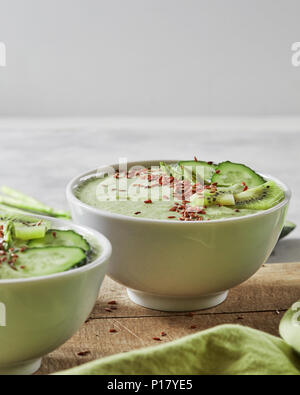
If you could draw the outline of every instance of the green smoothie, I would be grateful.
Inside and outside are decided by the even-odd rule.
[[[229,162],[223,162],[217,165],[212,162],[195,161],[184,161],[172,164],[162,163],[158,166],[149,168],[135,168],[109,175],[105,174],[95,175],[84,181],[77,187],[75,194],[79,200],[93,207],[110,212],[132,217],[177,221],[205,221],[249,215],[273,207],[283,200],[285,195],[283,190],[273,181],[268,181],[245,165]]]

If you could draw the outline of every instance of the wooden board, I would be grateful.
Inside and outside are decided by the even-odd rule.
[[[223,304],[212,309],[199,311],[192,314],[160,312],[146,309],[136,305],[128,299],[125,288],[108,278],[104,281],[99,298],[89,320],[82,327],[80,331],[64,345],[44,358],[39,374],[46,374],[69,368],[99,358],[113,354],[132,350],[173,340],[195,332],[225,323],[234,323],[248,326],[265,331],[274,335],[278,335],[278,326],[284,311],[290,307],[293,302],[300,299],[300,263],[279,264],[265,265],[250,280],[230,291],[228,298]],[[107,304],[112,300],[117,301],[116,305]],[[158,336],[162,339],[160,342],[152,339]],[[104,310],[110,307],[117,309],[110,311]],[[168,335],[160,337],[162,330]],[[116,333],[111,333],[109,329],[115,329]],[[85,351],[87,355],[79,355]]]

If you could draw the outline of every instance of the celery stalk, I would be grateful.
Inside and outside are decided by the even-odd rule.
[[[59,217],[67,219],[71,219],[70,213],[64,211],[56,210],[31,197],[24,194],[20,192],[6,186],[2,186],[1,190],[4,196],[0,196],[0,203],[12,207],[39,214],[42,214],[54,217]]]

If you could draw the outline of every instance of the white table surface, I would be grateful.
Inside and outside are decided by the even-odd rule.
[[[292,188],[293,195],[288,217],[299,225],[298,229],[285,240],[281,241],[268,262],[285,262],[300,261],[300,123],[300,118],[214,119],[53,119],[0,119],[0,151],[1,185],[8,185],[38,198],[48,204],[62,208],[66,207],[65,188],[68,181],[77,174],[104,164],[116,163],[119,157],[127,157],[129,161],[149,159],[169,159],[176,158],[189,159],[196,155],[199,159],[219,161],[230,160],[244,163],[265,174],[271,174],[280,179]]]

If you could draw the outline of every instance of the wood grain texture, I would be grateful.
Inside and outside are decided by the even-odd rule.
[[[213,309],[198,311],[192,314],[161,312],[146,309],[136,305],[128,299],[125,288],[108,278],[104,281],[99,298],[90,319],[85,323],[77,334],[64,345],[44,359],[39,374],[48,374],[106,356],[177,339],[186,335],[221,324],[230,323],[244,325],[267,332],[277,336],[279,322],[285,310],[289,308],[291,304],[300,298],[300,263],[283,264],[265,265],[249,280],[231,291],[227,300],[221,305]],[[107,304],[112,300],[117,301],[116,305]],[[160,337],[162,341],[155,341],[152,337]],[[110,312],[106,311],[107,307],[116,309]],[[162,331],[166,332],[167,336],[160,336]],[[115,329],[115,334],[109,331]],[[86,355],[78,355],[82,352]]]

